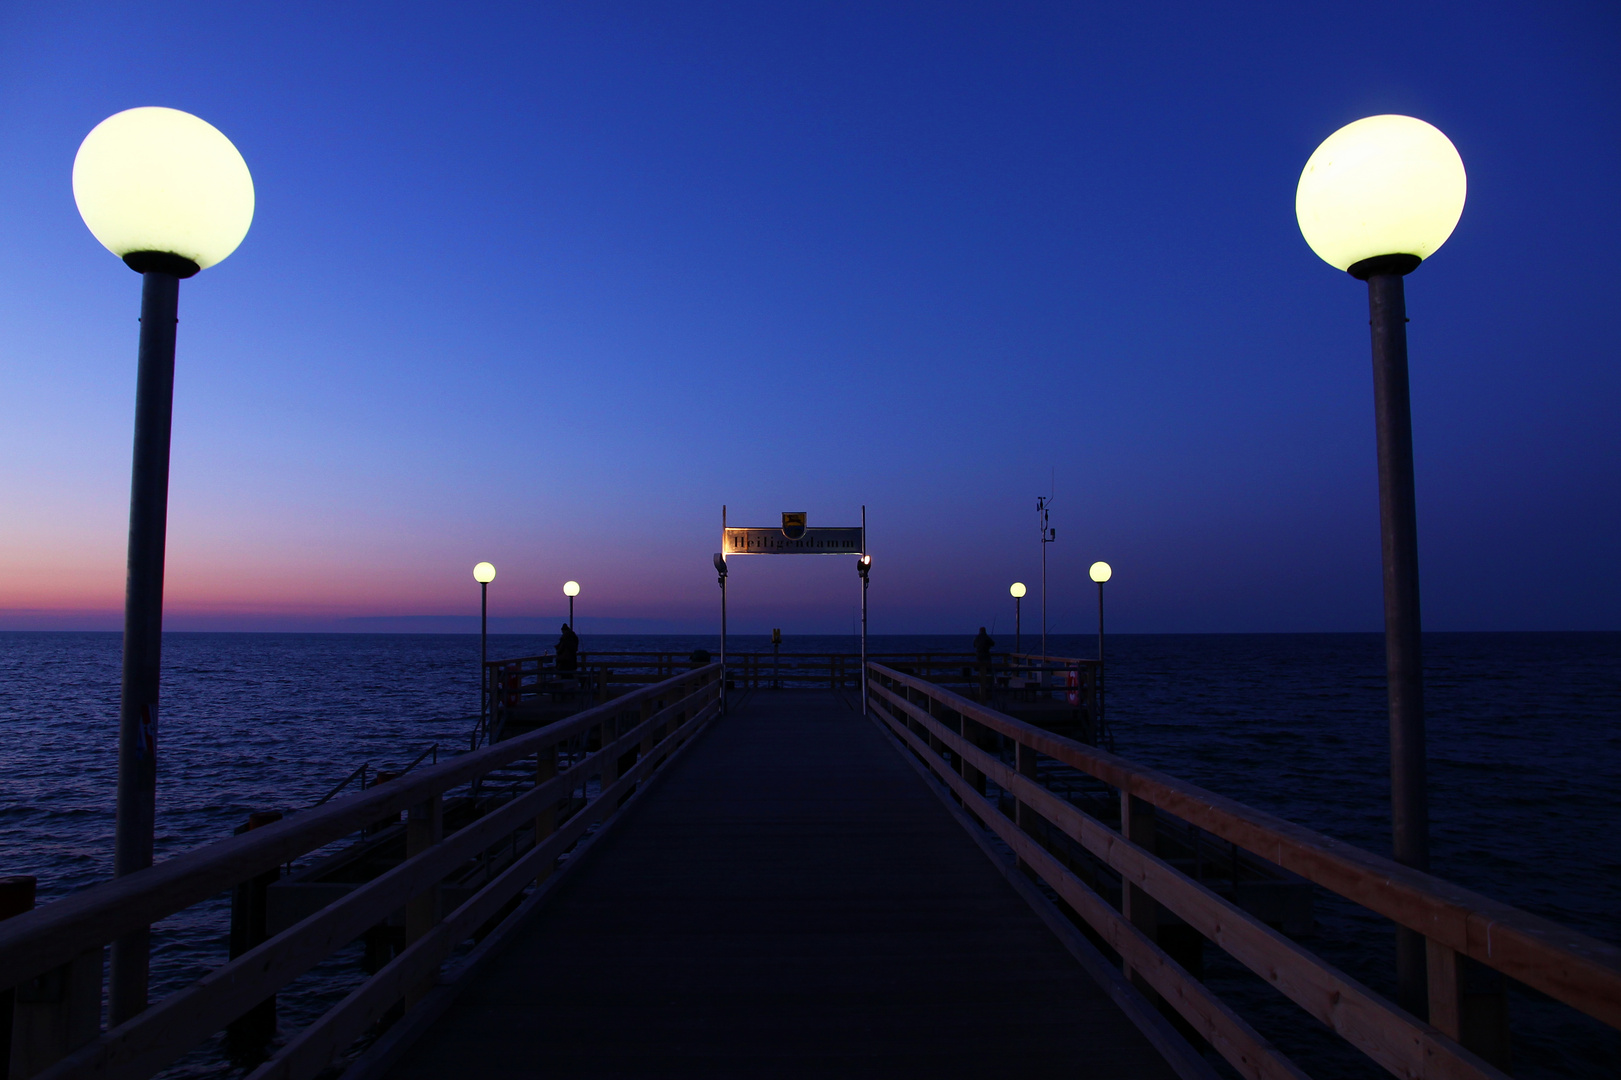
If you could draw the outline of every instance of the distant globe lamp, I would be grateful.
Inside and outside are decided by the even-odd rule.
[[[1112,568],[1106,561],[1096,561],[1089,567],[1089,577],[1097,584],[1098,600],[1098,633],[1096,682],[1095,686],[1096,714],[1093,736],[1095,742],[1101,746],[1107,738],[1112,748],[1112,737],[1106,734],[1104,707],[1104,584],[1112,578]]]
[[[490,726],[492,706],[494,702],[493,676],[488,663],[487,650],[488,585],[496,578],[496,568],[489,561],[479,561],[473,569],[473,575],[481,590],[481,611],[480,634],[481,641],[479,730],[487,734],[492,730]]]
[[[1023,582],[1014,582],[1010,587],[1010,594],[1015,600],[1015,623],[1016,627],[1015,656],[1022,655],[1022,631],[1021,610],[1022,598],[1027,594],[1027,588]]]
[[[574,614],[574,599],[580,592],[580,585],[575,581],[566,581],[563,587],[563,591],[568,598],[569,604],[569,629],[573,630]]]
[[[72,167],[72,186],[79,213],[95,238],[143,277],[133,452],[117,782],[114,873],[121,876],[152,865],[163,585],[179,281],[223,260],[238,247],[253,220],[254,192],[251,176],[240,154],[222,133],[196,116],[168,108],[144,107],[117,113],[98,124],[83,140]],[[109,983],[110,1020],[114,1027],[146,1008],[149,965],[149,930],[141,929],[113,942]]]
[[[1404,278],[1445,243],[1460,219],[1467,193],[1466,171],[1453,144],[1436,128],[1411,116],[1381,115],[1356,121],[1331,134],[1308,159],[1297,186],[1296,211],[1304,239],[1324,261],[1368,283],[1376,416],[1385,604],[1387,675],[1392,757],[1393,848],[1396,861],[1422,870],[1428,867],[1428,818],[1418,565]],[[1426,999],[1425,944],[1421,934],[1398,929],[1398,1001],[1404,1008],[1421,1014]]]

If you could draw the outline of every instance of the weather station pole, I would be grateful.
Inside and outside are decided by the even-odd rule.
[[[1429,869],[1427,778],[1415,489],[1403,279],[1444,244],[1460,220],[1468,182],[1458,151],[1443,133],[1420,119],[1385,114],[1356,121],[1329,135],[1306,163],[1297,188],[1296,215],[1307,243],[1321,259],[1368,284],[1378,463],[1388,695],[1393,853],[1396,861],[1419,870]],[[1417,1017],[1427,1015],[1428,986],[1425,938],[1417,931],[1397,927],[1398,1004]]]
[[[1049,517],[1052,497],[1038,497],[1038,517],[1042,557],[1042,579],[1041,602],[1042,621],[1041,634],[1042,669],[1042,685],[1046,686],[1047,638],[1048,621],[1047,610],[1047,545],[1055,541],[1057,531],[1049,526]]]
[[[95,238],[143,277],[138,354],[121,683],[113,870],[116,877],[136,873],[153,865],[164,580],[179,282],[227,258],[245,237],[254,215],[253,180],[239,152],[221,132],[197,117],[169,108],[143,107],[117,113],[98,124],[83,140],[72,167],[72,187],[80,215]],[[150,964],[150,929],[142,926],[112,942],[109,982],[110,1027],[120,1024],[146,1009]]]

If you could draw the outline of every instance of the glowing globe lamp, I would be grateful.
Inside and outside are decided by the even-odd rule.
[[[1024,597],[1027,592],[1026,586],[1021,582],[1015,582],[1010,587],[1010,595],[1017,599]]]
[[[1089,575],[1092,580],[1100,584],[1110,580],[1112,574],[1112,570],[1109,564],[1103,561],[1099,561],[1092,564],[1089,570]]]
[[[1297,186],[1296,215],[1304,237],[1314,252],[1331,265],[1365,279],[1364,265],[1383,257],[1402,256],[1408,272],[1439,249],[1451,235],[1462,214],[1467,190],[1466,174],[1458,151],[1442,132],[1422,120],[1400,115],[1379,115],[1356,121],[1331,134],[1307,161]]]
[[[1334,132],[1313,152],[1300,177],[1296,197],[1296,216],[1309,247],[1327,263],[1367,282],[1369,292],[1385,598],[1388,697],[1390,714],[1393,852],[1397,861],[1422,871],[1428,868],[1428,817],[1417,543],[1404,278],[1446,243],[1460,219],[1467,193],[1466,172],[1457,150],[1445,135],[1426,122],[1403,115],[1365,117]],[[1410,1012],[1422,1012],[1427,1000],[1426,943],[1421,933],[1398,927],[1398,1003]]]
[[[253,181],[240,154],[223,134],[197,117],[172,109],[149,107],[120,112],[98,124],[83,140],[72,167],[72,185],[76,203],[93,236],[143,277],[135,403],[113,870],[118,877],[152,865],[162,631],[162,612],[179,282],[226,258],[239,245],[251,224],[254,205]],[[150,933],[144,926],[113,941],[108,989],[111,1022],[114,1027],[147,1008]]]
[[[98,124],[84,139],[73,164],[72,187],[81,216],[96,239],[138,272],[159,268],[183,278],[221,262],[239,246],[252,221],[255,204],[253,182],[244,160],[229,139],[204,120],[179,110],[144,106],[115,114]]]
[[[496,569],[490,562],[484,561],[476,564],[473,570],[473,574],[476,581],[482,584],[487,584],[493,581],[496,575]]]
[[[579,595],[580,591],[580,587],[578,583],[574,581],[569,581],[564,584],[563,590],[566,596],[573,597]]]

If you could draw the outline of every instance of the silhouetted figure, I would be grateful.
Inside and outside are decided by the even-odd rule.
[[[973,643],[977,661],[982,664],[989,664],[992,649],[995,645],[994,639],[990,637],[985,627],[981,626]]]
[[[973,643],[979,675],[981,702],[990,701],[992,676],[991,659],[991,650],[996,643],[987,632],[985,627],[981,626]]]
[[[693,651],[689,658],[689,665],[694,669],[705,666],[711,663],[711,655],[707,649],[698,648]]]
[[[560,677],[572,677],[577,670],[579,641],[578,637],[568,624],[562,624],[561,635],[556,646],[557,670]]]

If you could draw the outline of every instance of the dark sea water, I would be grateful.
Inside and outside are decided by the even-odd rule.
[[[1426,634],[1434,873],[1613,943],[1621,935],[1621,634]],[[252,811],[306,807],[364,761],[378,768],[404,764],[435,742],[444,754],[465,747],[478,705],[478,637],[462,635],[166,634],[156,848],[159,859],[226,836]],[[1122,635],[1109,641],[1109,713],[1122,755],[1376,852],[1389,851],[1388,771],[1382,636],[1370,635]],[[0,874],[36,874],[43,902],[110,876],[121,636],[108,633],[0,633]],[[1512,1003],[1516,1076],[1612,1076],[1621,1070],[1621,1037],[1530,992],[1516,991]],[[1315,1076],[1381,1075],[1342,1053],[1297,1010],[1211,949],[1207,980]],[[1392,935],[1388,924],[1320,892],[1316,929],[1303,943],[1380,992],[1393,994]],[[154,997],[192,980],[224,959],[229,902],[223,897],[162,923],[155,931]],[[353,949],[329,960],[283,995],[282,1028],[295,1029],[352,987],[361,976]],[[583,641],[585,650],[689,650],[718,642],[692,637],[596,637]],[[872,651],[969,649],[963,638],[872,638]],[[214,1046],[189,1057],[172,1075],[223,1076],[235,1071]],[[543,652],[552,638],[495,636],[491,658]],[[783,651],[855,651],[854,638],[789,638]],[[1094,638],[1052,639],[1052,652],[1091,656]],[[732,649],[769,651],[769,639],[733,637]]]

